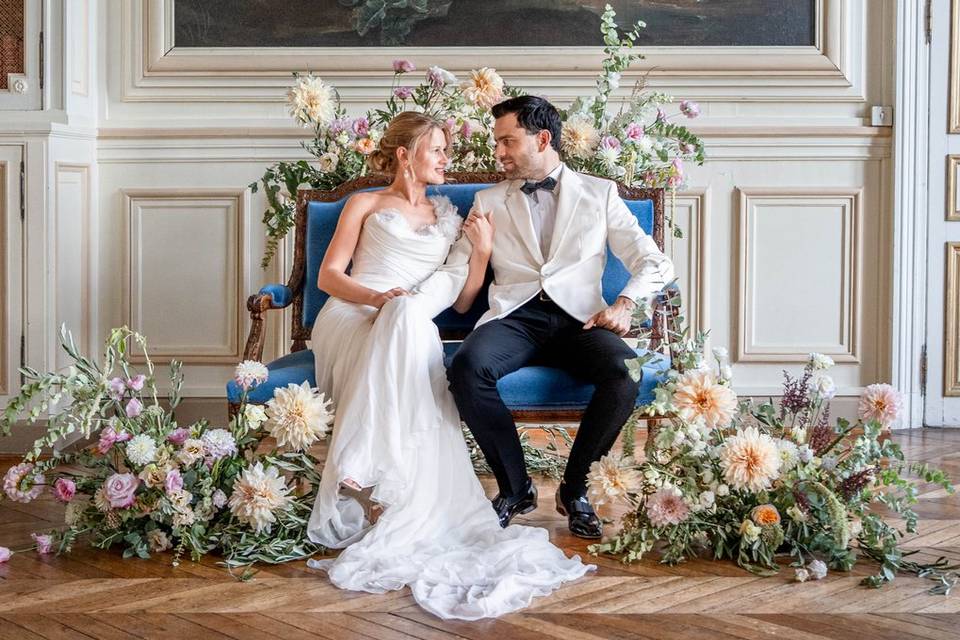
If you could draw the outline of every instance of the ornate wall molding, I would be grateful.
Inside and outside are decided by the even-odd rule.
[[[960,242],[947,242],[946,247],[946,291],[945,318],[944,379],[944,397],[960,397]]]

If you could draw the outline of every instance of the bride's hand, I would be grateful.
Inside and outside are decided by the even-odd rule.
[[[472,210],[463,225],[463,230],[470,241],[475,251],[478,251],[488,256],[492,253],[493,240],[493,236],[495,229],[493,221],[489,212],[480,212]]]
[[[397,287],[380,293],[375,296],[371,305],[379,309],[390,300],[397,297],[409,295],[409,292],[402,288]]]

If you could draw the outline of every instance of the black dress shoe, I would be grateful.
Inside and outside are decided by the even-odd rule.
[[[580,538],[593,539],[598,539],[602,537],[602,523],[589,502],[586,496],[566,497],[566,485],[561,482],[556,493],[556,507],[559,514],[568,516],[568,527],[572,534]]]
[[[492,505],[498,516],[501,528],[506,528],[514,517],[518,515],[529,513],[537,508],[537,491],[531,480],[528,480],[528,485],[526,490],[516,497],[505,498],[498,494],[492,501]]]

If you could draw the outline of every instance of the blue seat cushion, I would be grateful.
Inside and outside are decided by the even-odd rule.
[[[542,410],[585,409],[592,395],[594,386],[560,369],[543,366],[527,366],[502,378],[498,383],[498,390],[507,407],[516,410]],[[272,396],[275,388],[284,387],[291,383],[299,384],[306,380],[315,386],[314,360],[312,350],[304,350],[281,357],[267,365],[270,374],[267,382],[253,389],[249,395],[249,401],[256,404],[266,403]],[[643,374],[635,406],[643,406],[653,401],[655,387],[663,379],[670,364],[668,356],[656,352],[653,357],[643,368]],[[229,403],[240,403],[240,389],[233,380],[226,385]],[[445,362],[448,366],[460,342],[444,342]],[[647,352],[637,350],[638,355]]]

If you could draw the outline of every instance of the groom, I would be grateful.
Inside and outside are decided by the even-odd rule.
[[[476,194],[473,210],[488,215],[496,228],[491,259],[495,279],[489,288],[489,309],[458,350],[447,373],[456,404],[496,476],[499,492],[492,504],[505,528],[516,515],[530,512],[537,507],[537,492],[526,470],[517,428],[496,387],[498,379],[534,361],[565,369],[595,385],[595,391],[583,415],[556,498],[557,510],[568,517],[570,532],[582,538],[601,538],[602,525],[586,496],[588,467],[608,452],[634,407],[639,385],[630,376],[624,361],[637,355],[620,337],[628,332],[635,301],[654,294],[673,278],[673,265],[644,231],[619,197],[615,182],[575,172],[561,162],[561,120],[555,107],[540,97],[520,96],[494,105],[496,153],[508,180]],[[608,245],[633,275],[613,305],[607,306],[601,295],[601,281]],[[446,274],[465,279],[470,246],[465,236],[454,246],[445,266],[420,287],[420,292],[438,287]]]

